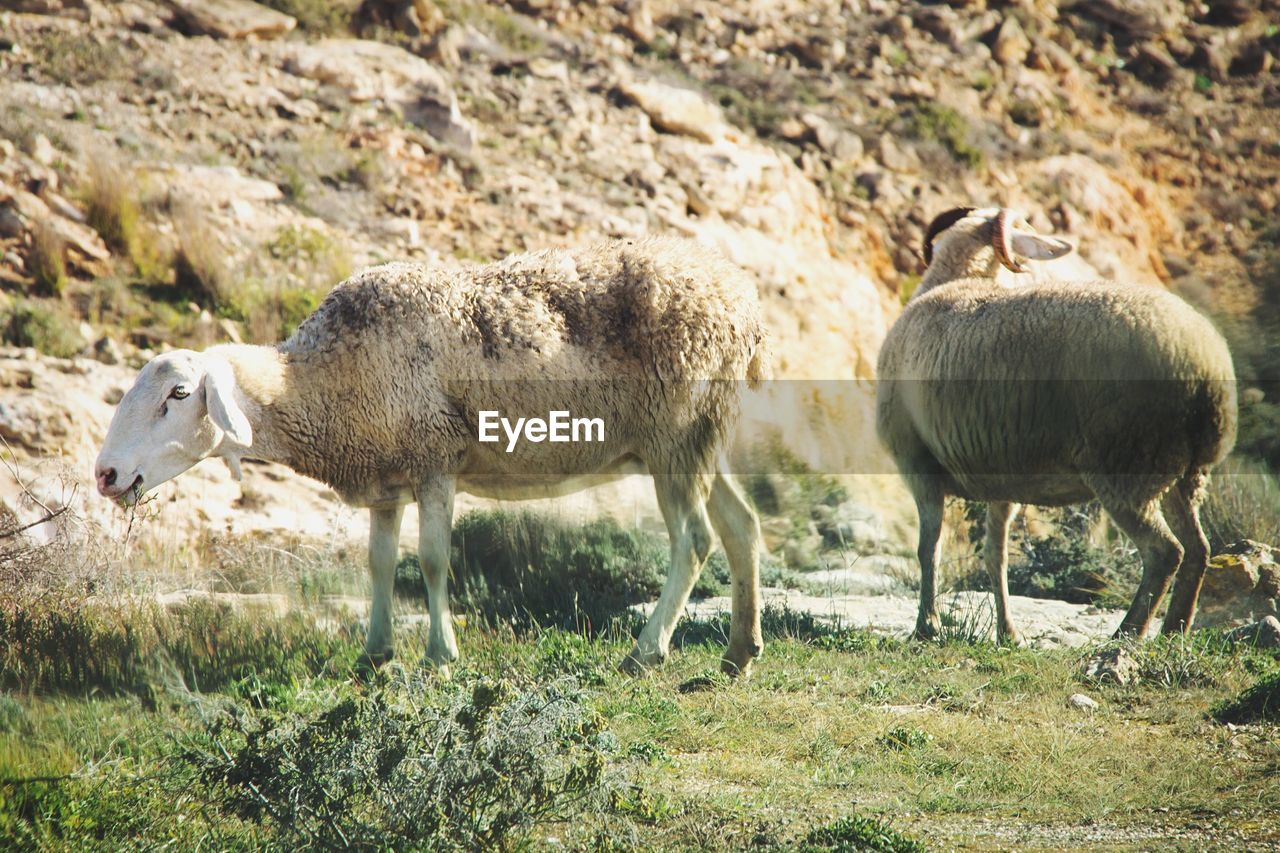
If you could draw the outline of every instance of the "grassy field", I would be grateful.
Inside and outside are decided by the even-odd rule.
[[[352,674],[361,642],[355,620],[313,616],[305,606],[285,616],[252,615],[226,606],[197,602],[166,610],[146,602],[50,599],[10,600],[0,612],[4,693],[0,695],[0,846],[78,849],[87,847],[290,848],[301,846],[628,849],[907,849],[956,847],[1265,848],[1280,843],[1280,738],[1276,720],[1228,726],[1212,719],[1214,709],[1280,668],[1276,653],[1234,646],[1212,631],[1133,647],[1141,676],[1129,686],[1088,682],[1079,669],[1092,650],[1035,651],[968,641],[929,646],[832,628],[801,614],[769,612],[766,655],[747,682],[729,682],[716,674],[724,623],[684,623],[669,663],[647,677],[629,678],[613,672],[629,641],[621,622],[593,638],[560,629],[481,627],[475,617],[460,631],[464,660],[447,683],[414,666],[426,640],[419,624],[399,628],[400,658],[369,680]],[[1092,712],[1068,704],[1074,693],[1086,693],[1100,705]]]

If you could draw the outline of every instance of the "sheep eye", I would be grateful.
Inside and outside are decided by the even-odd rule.
[[[170,398],[181,400],[187,398],[190,394],[190,390],[187,386],[179,385],[172,390],[170,394]]]

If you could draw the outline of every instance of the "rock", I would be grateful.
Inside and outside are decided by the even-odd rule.
[[[293,30],[298,22],[292,17],[248,0],[168,0],[182,22],[192,33],[222,38],[240,39],[251,36],[262,39],[278,38]]]
[[[47,136],[42,133],[36,133],[31,139],[28,148],[33,159],[45,166],[51,166],[57,158],[57,151]]]
[[[853,133],[841,130],[816,114],[808,113],[801,117],[801,123],[813,133],[814,139],[821,148],[837,160],[846,161],[858,159],[863,155],[863,144],[861,138]]]
[[[1130,653],[1123,648],[1115,648],[1099,652],[1086,660],[1083,669],[1084,676],[1100,682],[1111,682],[1120,686],[1128,685],[1138,677],[1140,666]]]
[[[1069,7],[1072,12],[1098,21],[1122,32],[1132,38],[1147,38],[1177,29],[1187,20],[1184,4],[1178,0],[1083,0]]]
[[[1280,596],[1280,567],[1277,563],[1274,549],[1266,545],[1247,540],[1229,546],[1211,559],[1201,590],[1196,619],[1197,626],[1214,626],[1277,614],[1277,600]]]
[[[1280,648],[1280,620],[1273,615],[1269,615],[1260,621],[1237,628],[1227,633],[1226,638],[1234,643],[1246,644],[1261,648]]]
[[[290,45],[285,55],[285,67],[290,73],[343,89],[353,101],[381,101],[400,110],[406,119],[423,127],[434,137],[463,151],[469,151],[475,143],[475,129],[461,114],[455,94],[442,73],[427,61],[399,47],[379,42],[357,39],[326,39],[314,44]]]
[[[1005,66],[1022,66],[1026,60],[1031,44],[1025,33],[1015,17],[1010,16],[1005,18],[998,30],[992,48],[992,54],[996,60]]]
[[[623,31],[641,45],[649,45],[656,37],[656,30],[648,0],[631,0],[626,9],[626,13],[622,23]]]
[[[896,172],[913,173],[918,172],[921,166],[919,158],[912,149],[900,147],[891,134],[885,133],[880,138],[878,146],[878,159],[886,168]]]
[[[1099,703],[1085,694],[1079,693],[1074,693],[1068,699],[1068,704],[1074,709],[1087,712],[1093,712],[1099,709]]]
[[[1161,87],[1169,85],[1177,80],[1184,72],[1176,61],[1161,44],[1150,42],[1139,47],[1137,55],[1133,61],[1126,66],[1129,70],[1141,79],[1154,86]]]
[[[88,260],[105,260],[110,257],[110,253],[102,239],[94,230],[86,225],[58,215],[39,197],[24,190],[12,188],[0,180],[0,204],[8,208],[20,221],[23,230],[33,227],[35,223],[43,222],[72,250]],[[11,219],[6,227],[13,227]]]
[[[1266,42],[1257,41],[1239,50],[1229,64],[1228,73],[1233,76],[1248,76],[1269,73],[1274,63],[1274,56]]]
[[[634,102],[646,113],[655,127],[668,132],[689,136],[704,142],[714,142],[725,137],[731,131],[719,107],[692,90],[677,87],[655,81],[645,81],[623,76],[616,85],[622,94]]]
[[[1237,26],[1247,23],[1259,10],[1260,0],[1214,0],[1214,2],[1206,3],[1204,7],[1207,12],[1204,19],[1207,23],[1222,26]]]

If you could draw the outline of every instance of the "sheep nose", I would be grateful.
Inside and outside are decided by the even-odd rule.
[[[105,494],[106,490],[115,484],[117,479],[117,471],[113,468],[100,469],[96,474],[97,486],[100,493]]]

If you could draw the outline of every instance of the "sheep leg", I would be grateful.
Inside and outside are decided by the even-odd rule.
[[[1006,502],[990,502],[987,510],[985,539],[983,553],[995,600],[997,641],[1015,645],[1019,643],[1019,637],[1010,614],[1007,574],[1008,558],[1008,536],[1010,525],[1020,509],[1020,505]]]
[[[1146,632],[1154,612],[1166,593],[1171,579],[1183,559],[1183,548],[1171,531],[1160,509],[1158,498],[1134,509],[1127,505],[1118,505],[1099,494],[1104,507],[1116,523],[1129,537],[1138,549],[1143,562],[1143,573],[1136,595],[1115,636],[1133,636],[1141,638]]]
[[[729,644],[721,664],[724,672],[731,675],[746,675],[754,658],[761,654],[763,646],[760,618],[759,561],[762,540],[758,517],[733,483],[723,472],[723,465],[713,482],[707,506],[711,524],[722,542],[730,566],[732,595],[732,614]]]
[[[1199,518],[1199,507],[1207,477],[1207,472],[1198,472],[1182,480],[1166,495],[1163,505],[1165,513],[1175,534],[1185,550],[1184,558],[1175,578],[1169,607],[1162,628],[1163,633],[1188,632],[1192,626],[1198,598],[1209,559],[1209,544]]]
[[[403,506],[371,508],[370,512],[369,563],[372,582],[372,600],[370,620],[365,645],[364,664],[377,667],[392,659],[394,652],[392,617],[393,584],[398,552],[399,533],[403,514]]]
[[[945,495],[934,479],[926,476],[911,477],[908,483],[915,499],[919,521],[918,557],[921,569],[920,597],[917,624],[913,636],[918,639],[930,639],[937,636],[941,626],[936,604],[937,590],[937,567],[941,559],[941,534],[943,519]]]
[[[448,664],[458,658],[458,649],[453,627],[449,598],[450,542],[455,490],[455,481],[451,476],[432,477],[420,484],[418,492],[419,520],[419,559],[427,591],[430,620],[428,643],[423,662],[437,668],[442,675],[448,677]]]
[[[646,668],[662,662],[668,654],[672,635],[703,563],[709,555],[712,542],[705,502],[698,498],[692,482],[676,483],[671,478],[654,476],[658,500],[670,536],[672,561],[670,572],[656,606],[632,650],[623,661],[620,668],[630,674],[638,674]]]

